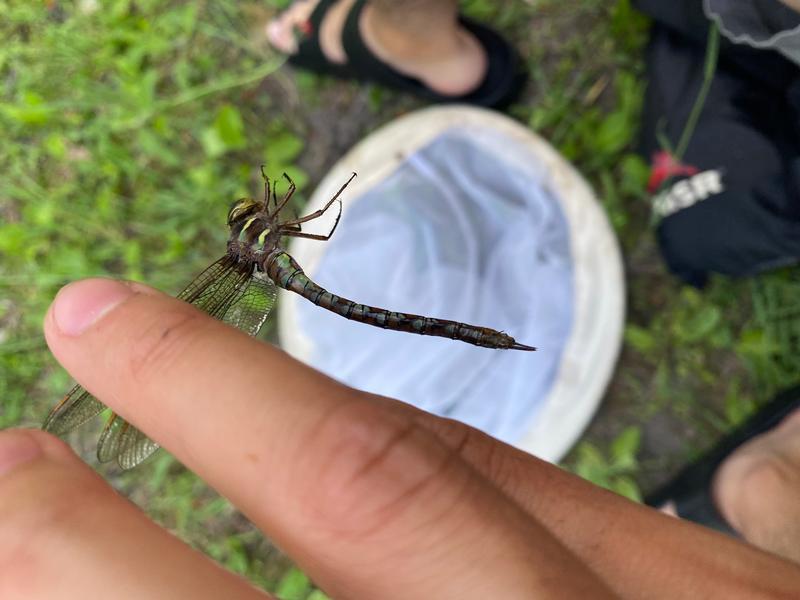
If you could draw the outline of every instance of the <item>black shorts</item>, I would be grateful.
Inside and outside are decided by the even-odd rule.
[[[703,13],[701,0],[638,0],[638,7],[655,19],[647,59],[649,83],[643,119],[642,151],[648,159],[657,157],[663,165],[653,183],[660,184],[652,203],[658,223],[658,238],[665,260],[674,273],[691,284],[702,285],[711,272],[743,276],[800,261],[800,68],[776,52],[735,45],[723,39],[718,68],[708,98],[681,165],[663,166],[665,158],[658,140],[660,134],[676,147],[703,82],[706,44],[710,23]]]

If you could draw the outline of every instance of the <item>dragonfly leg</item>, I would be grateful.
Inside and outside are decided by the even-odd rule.
[[[270,192],[270,180],[265,171],[265,166],[263,163],[260,167],[261,174],[264,181],[265,190],[264,193],[264,206],[267,206],[269,202]]]
[[[296,186],[292,179],[285,172],[283,175],[285,179],[289,182],[289,187],[284,197],[281,202],[278,206],[275,191],[275,184],[273,187],[273,199],[275,200],[276,208],[272,215],[276,217],[287,204],[295,192],[296,190]]]
[[[320,217],[337,201],[344,190],[352,181],[356,177],[356,173],[353,173],[349,179],[327,203],[324,207],[302,218],[288,221],[281,223],[281,226],[288,225],[294,225],[304,223]],[[334,233],[332,229],[331,234]],[[341,213],[341,207],[340,209],[340,215]],[[337,219],[337,225],[338,223],[338,217]]]
[[[323,235],[302,233],[300,229],[300,224],[296,224],[282,225],[279,229],[280,233],[292,237],[298,237],[323,241],[328,241],[333,235],[338,225],[342,215],[342,203],[339,199],[339,211],[333,226],[327,235]],[[296,227],[299,229],[292,229]]]
[[[330,236],[321,235],[305,233],[294,231],[289,232],[281,231],[282,235],[289,237],[293,237],[309,239],[321,241],[328,241],[330,238]]]

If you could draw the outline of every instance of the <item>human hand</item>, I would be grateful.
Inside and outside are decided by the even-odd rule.
[[[93,394],[158,441],[235,504],[334,597],[365,598],[523,597],[572,589],[581,594],[602,589],[602,584],[568,551],[458,456],[462,427],[438,435],[399,404],[354,391],[294,361],[284,353],[205,316],[192,307],[144,287],[103,280],[76,283],[62,290],[44,321],[48,344],[65,367]],[[0,457],[19,456],[28,460],[0,477],[0,566],[0,598],[99,597],[114,589],[113,598],[251,598],[262,594],[161,530],[115,493],[61,442],[40,432],[7,432],[0,437]],[[530,561],[539,555],[542,563],[532,569]]]
[[[796,11],[800,12],[800,0],[781,0],[784,4]]]
[[[401,403],[354,391],[294,361],[282,352],[209,318],[191,306],[138,285],[91,279],[63,289],[46,317],[45,334],[54,354],[85,388],[159,442],[236,505],[334,598],[602,598],[614,593],[629,597],[732,596],[760,586],[763,572],[779,579],[774,589],[797,590],[800,580],[796,566],[607,493],[465,426],[422,413]],[[258,598],[264,595],[157,527],[132,505],[118,496],[61,442],[41,432],[15,431],[0,433],[0,595],[4,600],[102,597],[127,598]]]

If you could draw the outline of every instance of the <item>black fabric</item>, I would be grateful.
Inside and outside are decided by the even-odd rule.
[[[326,12],[337,0],[322,0],[310,18],[310,31],[298,48],[298,52],[289,58],[290,64],[319,73],[341,78],[375,83],[412,94],[432,102],[441,103],[463,103],[492,108],[504,108],[514,101],[522,90],[527,80],[527,74],[518,53],[505,39],[492,29],[465,17],[459,17],[461,24],[472,33],[484,48],[488,58],[487,74],[480,86],[468,94],[457,96],[446,96],[435,92],[418,80],[401,74],[374,56],[364,43],[360,31],[359,22],[362,11],[368,0],[356,0],[348,14],[342,33],[342,44],[348,59],[347,65],[337,65],[327,60],[319,45],[319,26]]]
[[[793,29],[800,25],[800,14],[784,4],[779,0],[749,0],[745,4],[739,0],[708,0],[708,6],[710,14],[723,15],[727,17],[723,22],[726,29],[736,36],[746,34],[756,40],[765,40],[775,34]]]
[[[656,215],[661,218],[657,232],[664,258],[672,271],[688,283],[701,287],[711,272],[743,277],[800,260],[800,70],[792,63],[775,52],[723,43],[720,61],[706,105],[683,160],[694,171],[667,179],[654,206],[671,208]],[[677,145],[704,79],[705,42],[710,24],[703,14],[701,0],[641,0],[638,6],[655,19],[647,60],[649,82],[643,121],[642,152],[649,159],[661,151],[659,132],[673,147]],[[710,176],[719,176],[720,187],[713,193],[697,189],[697,183]]]
[[[777,427],[785,418],[800,408],[800,386],[781,394],[761,409],[745,423],[723,439],[712,449],[684,469],[671,481],[645,499],[646,504],[659,509],[670,502],[674,504],[680,517],[731,535],[737,535],[717,510],[714,504],[711,486],[714,475],[725,459],[746,442]]]
[[[635,0],[636,7],[654,20],[654,37],[664,30],[676,34],[682,45],[694,45],[704,53],[709,31],[710,23],[704,12],[702,0]],[[745,45],[737,45],[723,37],[721,41],[721,51],[720,62],[722,67],[768,87],[786,87],[797,75],[797,67],[793,62],[776,52],[766,49],[758,49]],[[703,63],[702,56],[699,63]]]
[[[340,65],[329,61],[322,51],[319,41],[319,31],[325,15],[328,11],[338,0],[320,0],[311,15],[308,22],[309,28],[298,45],[297,52],[289,57],[288,62],[294,66],[315,72],[342,78],[348,78],[353,76],[352,72],[348,65]]]
[[[794,10],[783,4],[778,0],[763,0],[760,2],[755,2],[754,5],[760,17],[768,28],[776,32],[784,31],[795,28],[800,24],[800,15]]]

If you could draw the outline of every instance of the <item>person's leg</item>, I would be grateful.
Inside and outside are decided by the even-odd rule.
[[[481,83],[486,72],[487,58],[481,44],[458,23],[457,0],[373,0],[365,7],[361,16],[360,29],[366,45],[378,58],[403,74],[420,80],[435,92],[456,96],[469,92]],[[268,25],[268,36],[272,45],[289,55],[296,50],[295,30],[307,21],[317,4],[316,0],[298,0],[292,7]],[[354,0],[338,0],[325,15],[319,32],[321,49],[329,61],[345,65],[347,57],[341,41],[341,32]]]
[[[450,95],[458,95],[469,91],[479,85],[484,76],[488,60],[481,45],[458,22],[458,0],[373,0],[365,10],[362,21],[362,31],[367,44],[377,56],[405,74],[419,79],[436,91]]]
[[[728,522],[750,542],[763,549],[800,563],[800,464],[800,411],[795,411],[780,426],[742,446],[725,461],[715,477],[714,488],[717,505]]]

